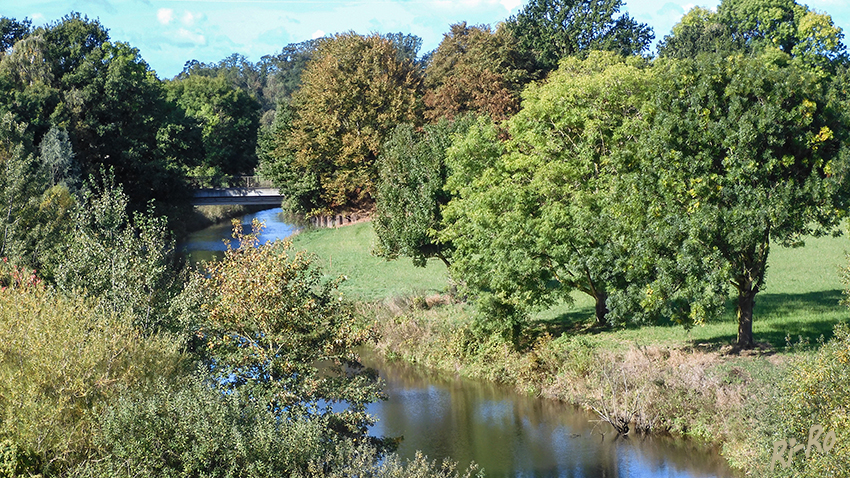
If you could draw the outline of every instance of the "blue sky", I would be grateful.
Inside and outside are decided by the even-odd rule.
[[[54,22],[73,10],[98,20],[110,31],[110,39],[127,42],[140,50],[141,55],[161,78],[170,78],[180,72],[185,62],[194,59],[204,62],[215,62],[235,52],[257,61],[262,55],[278,53],[284,45],[325,35],[352,30],[362,34],[395,32],[412,33],[424,39],[421,54],[436,48],[451,24],[463,21],[473,24],[494,24],[505,20],[520,9],[524,0],[202,0],[0,0],[0,15],[20,19],[27,17],[36,25]],[[720,0],[626,0],[623,10],[638,20],[652,26],[658,39],[663,38],[686,11],[695,5],[714,8]],[[850,3],[846,0],[808,0],[807,4],[813,9],[831,14],[836,24],[846,31],[850,28]]]

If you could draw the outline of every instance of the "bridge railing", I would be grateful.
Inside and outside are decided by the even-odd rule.
[[[272,181],[256,176],[198,176],[188,178],[191,186],[195,189],[220,188],[270,188],[274,187]]]

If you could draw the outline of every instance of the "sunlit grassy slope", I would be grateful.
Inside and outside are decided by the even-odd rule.
[[[426,295],[445,292],[448,282],[445,265],[439,260],[430,260],[425,268],[414,267],[410,259],[406,258],[390,261],[372,255],[371,251],[377,240],[370,223],[361,223],[336,229],[318,229],[301,233],[293,237],[293,245],[296,250],[304,249],[317,255],[321,264],[328,276],[335,277],[342,275],[347,277],[340,288],[343,293],[355,299],[364,300],[378,300],[395,296]]]
[[[766,287],[756,298],[754,332],[757,342],[766,342],[775,347],[785,347],[787,337],[795,344],[802,339],[814,345],[820,335],[830,338],[835,322],[850,319],[850,309],[840,304],[842,297],[841,268],[847,265],[846,252],[850,251],[850,240],[844,236],[808,239],[804,248],[771,247]],[[305,249],[316,254],[330,276],[346,275],[349,279],[340,287],[346,295],[359,300],[375,300],[404,295],[426,295],[445,291],[448,286],[446,270],[441,261],[431,260],[425,268],[415,268],[407,257],[391,262],[370,255],[376,240],[370,222],[336,229],[315,230],[297,235],[293,241],[296,249]],[[678,325],[631,327],[605,334],[610,340],[651,343],[670,342],[721,345],[733,342],[737,332],[734,304],[730,299],[726,314],[710,323],[687,330]],[[592,300],[577,293],[574,304],[558,306],[537,316],[543,327],[555,333],[571,329],[590,320],[593,314]]]

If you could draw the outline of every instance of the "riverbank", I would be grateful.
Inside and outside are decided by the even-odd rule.
[[[580,296],[572,306],[565,305],[540,314],[533,321],[524,339],[525,345],[519,352],[499,338],[476,335],[472,324],[473,308],[449,295],[445,268],[435,262],[419,270],[420,280],[430,278],[443,286],[409,287],[421,283],[385,268],[412,269],[408,260],[386,263],[367,254],[374,237],[367,224],[333,231],[303,234],[296,238],[296,249],[306,248],[326,258],[329,275],[348,275],[346,294],[359,301],[360,315],[378,338],[374,348],[386,358],[418,364],[444,373],[505,383],[527,394],[569,402],[595,411],[619,426],[628,425],[631,436],[643,432],[684,435],[719,447],[730,464],[753,476],[771,476],[772,446],[777,437],[798,436],[804,441],[806,430],[791,430],[780,406],[794,393],[793,386],[821,373],[799,376],[801,364],[815,359],[837,324],[848,317],[847,309],[839,303],[843,287],[840,277],[845,241],[839,238],[812,239],[804,249],[772,249],[769,289],[760,295],[754,328],[759,348],[737,355],[731,346],[737,327],[732,308],[723,316],[703,326],[688,330],[669,324],[601,330],[592,327],[593,304]],[[369,287],[378,280],[393,287]]]

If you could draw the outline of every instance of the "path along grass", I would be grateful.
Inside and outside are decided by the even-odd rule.
[[[805,417],[798,424],[824,416],[839,424],[848,417],[847,409],[810,411],[783,398],[795,395],[794,384],[821,384],[818,366],[806,368],[805,363],[836,362],[820,352],[837,324],[850,318],[850,309],[840,303],[843,296],[842,272],[850,245],[846,237],[809,239],[804,248],[772,248],[766,286],[756,299],[754,330],[759,349],[739,355],[730,353],[738,328],[731,299],[724,315],[708,323],[688,330],[674,323],[599,330],[587,326],[593,322],[593,302],[578,294],[573,304],[557,306],[533,318],[527,349],[517,352],[499,338],[474,336],[469,327],[472,309],[462,302],[430,307],[443,301],[431,299],[449,288],[445,267],[436,260],[423,269],[414,268],[408,259],[388,262],[370,255],[375,238],[369,223],[337,229],[309,232],[295,237],[295,248],[316,252],[331,276],[347,275],[342,291],[351,298],[371,303],[360,306],[380,337],[376,349],[388,357],[419,363],[432,369],[504,383],[533,395],[566,401],[595,410],[612,421],[626,421],[632,430],[682,434],[720,444],[729,462],[754,476],[817,476],[801,469],[770,470],[772,444],[789,433],[804,441],[806,430],[795,430],[785,418],[788,407]],[[835,374],[842,388],[850,373]],[[838,435],[850,438],[850,432],[843,428]]]

